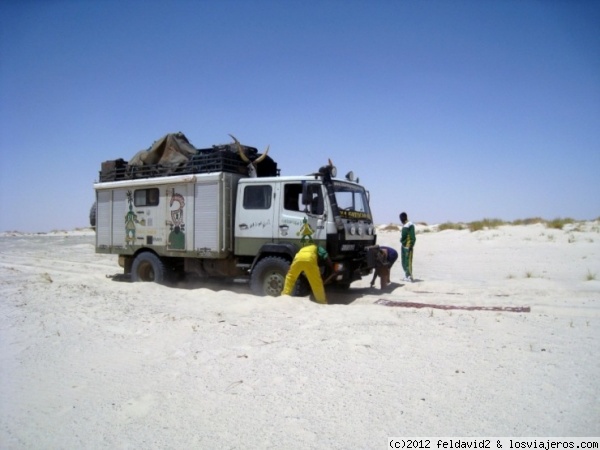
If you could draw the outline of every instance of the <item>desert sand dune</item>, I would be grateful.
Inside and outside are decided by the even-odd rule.
[[[115,281],[110,276],[120,273],[115,256],[94,254],[94,232],[84,230],[30,235],[13,232],[0,235],[0,448],[383,448],[389,436],[599,436],[600,428],[600,224],[596,220],[554,230],[541,225],[504,226],[473,232],[466,230],[436,231],[436,227],[419,226],[414,263],[416,283],[404,284],[400,261],[392,268],[392,285],[384,291],[369,287],[370,277],[353,284],[348,292],[328,290],[329,305],[319,305],[304,297],[254,297],[245,284],[217,281],[207,283],[189,282],[177,287]],[[531,307],[529,312],[403,307],[378,305],[378,300],[464,307]],[[399,232],[380,227],[378,243],[399,248]]]

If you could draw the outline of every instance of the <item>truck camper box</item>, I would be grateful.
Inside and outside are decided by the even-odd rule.
[[[133,254],[138,246],[154,249],[167,257],[178,257],[185,251],[187,256],[201,256],[205,258],[225,258],[233,251],[232,228],[233,215],[232,206],[235,202],[235,186],[242,175],[226,172],[205,173],[207,174],[183,175],[126,181],[105,182],[97,184],[97,248],[99,252],[127,254]]]

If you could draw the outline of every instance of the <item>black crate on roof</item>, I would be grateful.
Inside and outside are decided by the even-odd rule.
[[[101,163],[101,170],[99,174],[100,181],[112,181],[122,179],[126,171],[127,165],[127,161],[122,159],[113,160],[105,161]]]
[[[209,149],[200,149],[190,160],[191,172],[196,173],[227,172],[248,174],[247,163],[243,161],[239,154],[227,149],[213,148]]]
[[[192,157],[193,172],[198,173],[206,173],[218,171],[237,173],[248,175],[248,162],[243,160],[239,154],[237,146],[229,144],[223,145],[216,145],[211,148],[203,149],[199,149],[196,154]],[[273,176],[279,176],[279,170],[276,163],[270,156],[266,155],[262,161],[255,165],[258,177]],[[241,147],[245,157],[250,161],[254,161],[260,157],[256,148],[242,145]]]

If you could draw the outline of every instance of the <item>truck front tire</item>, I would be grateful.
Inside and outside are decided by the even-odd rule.
[[[298,278],[292,294],[294,296],[301,297],[305,297],[311,294],[312,291],[308,280],[303,273]]]
[[[264,258],[257,263],[252,272],[250,280],[250,288],[254,295],[263,296],[280,296],[284,286],[286,276],[290,266],[289,261],[280,257],[270,256]]]
[[[131,280],[134,282],[149,282],[164,283],[166,271],[164,264],[158,256],[151,252],[144,252],[137,255],[132,263],[131,272]]]

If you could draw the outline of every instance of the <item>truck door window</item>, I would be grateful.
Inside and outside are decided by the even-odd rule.
[[[305,205],[305,211],[311,214],[316,215],[322,215],[324,211],[324,205],[322,192],[320,184],[310,183],[304,187],[305,192],[302,200]]]
[[[284,209],[291,211],[301,211],[300,204],[301,206],[302,188],[302,184],[296,183],[298,184],[285,184],[284,189]]]
[[[151,206],[157,206],[159,203],[159,188],[151,188],[149,189],[140,189],[134,191],[134,204],[136,207]]]
[[[245,186],[244,192],[243,205],[244,209],[268,209],[271,207],[272,191],[272,187],[269,185],[261,185],[257,186]]]

